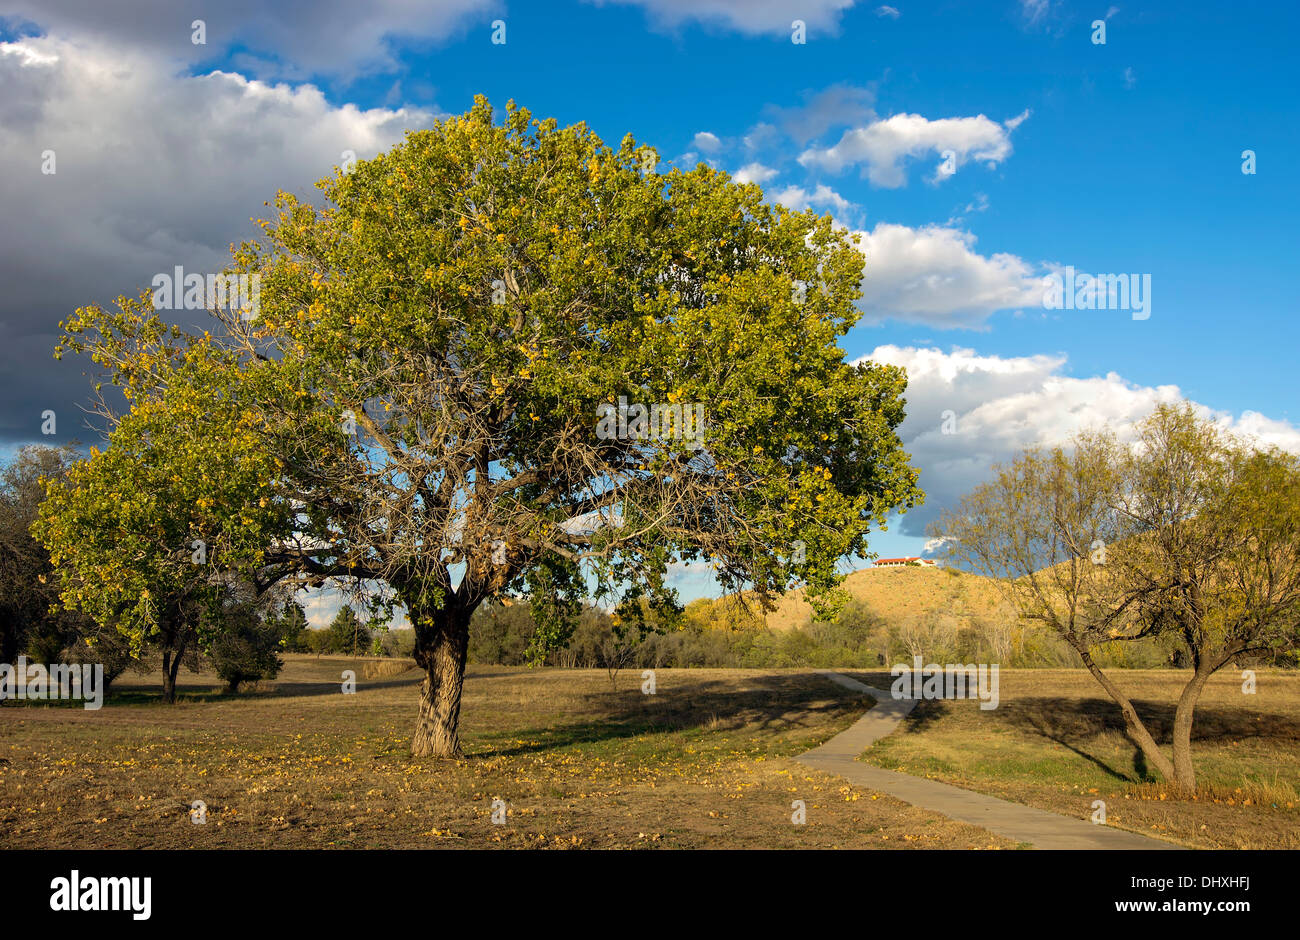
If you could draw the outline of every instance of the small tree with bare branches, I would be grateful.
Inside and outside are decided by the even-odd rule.
[[[1128,735],[1159,774],[1188,791],[1196,786],[1191,740],[1195,707],[1210,676],[1243,657],[1296,647],[1300,612],[1300,461],[1293,455],[1232,438],[1185,403],[1181,406],[1162,405],[1139,426],[1137,440],[1128,448],[1106,433],[1083,433],[1069,449],[1030,450],[977,489],[933,527],[930,534],[944,538],[950,558],[996,579],[1021,618],[1042,623],[1063,637],[1122,711]],[[1099,644],[1165,636],[1184,647],[1192,672],[1175,707],[1171,758],[1162,750],[1127,695],[1093,658]]]

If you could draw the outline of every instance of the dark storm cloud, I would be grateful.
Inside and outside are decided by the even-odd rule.
[[[390,41],[405,38],[437,40],[453,36],[501,11],[500,0],[442,0],[436,3],[412,3],[407,0],[375,0],[363,3],[339,0],[287,0],[271,3],[260,0],[119,0],[7,0],[0,7],[0,16],[14,27],[27,23],[50,35],[90,38],[103,46],[131,50],[192,65],[218,60],[233,49],[243,50],[238,67],[248,75],[264,78],[305,79],[323,75],[350,77],[366,72],[393,70]],[[194,45],[192,25],[196,19],[205,22],[206,45]]]
[[[90,392],[82,360],[51,358],[60,322],[79,306],[147,288],[155,275],[182,266],[186,271],[217,272],[229,261],[229,245],[256,233],[250,218],[264,215],[264,204],[280,187],[317,199],[312,183],[330,172],[348,149],[363,159],[398,142],[407,127],[429,126],[432,112],[371,110],[332,106],[313,86],[269,85],[224,72],[192,77],[178,72],[174,63],[142,51],[50,35],[0,45],[0,202],[7,220],[0,233],[0,400],[0,444],[39,438],[42,411],[55,410],[60,440],[87,437],[78,408]],[[55,172],[44,174],[52,150]]]

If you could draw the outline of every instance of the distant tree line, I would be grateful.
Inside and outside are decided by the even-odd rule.
[[[327,627],[320,629],[311,629],[304,623],[288,642],[285,650],[302,653],[356,656],[411,656],[415,639],[409,630],[389,630],[386,624],[380,625],[362,619],[350,604],[344,604]]]
[[[90,590],[73,569],[56,570],[49,551],[34,535],[49,486],[67,479],[82,457],[73,447],[33,446],[22,447],[0,471],[0,662],[13,663],[21,656],[33,663],[101,663],[107,687],[128,670],[146,674],[162,665],[164,699],[174,701],[176,676],[181,665],[197,673],[205,659],[233,693],[245,684],[276,677],[283,663],[278,654],[291,648],[306,619],[301,607],[290,598],[288,585],[264,592],[242,578],[215,576],[203,568],[211,604],[187,603],[180,597],[166,628],[134,636],[63,601],[63,593]],[[113,550],[115,532],[104,527],[106,558]]]
[[[1007,667],[1073,667],[1071,647],[1051,632],[1016,620],[1013,611],[967,616],[944,609],[889,619],[860,598],[846,599],[834,614],[785,631],[766,627],[756,608],[731,598],[698,600],[688,604],[677,623],[651,621],[644,636],[620,636],[609,612],[586,605],[569,640],[546,655],[544,664],[572,668],[831,668],[886,669],[920,656],[928,663],[998,663]],[[481,664],[526,665],[531,661],[527,651],[536,626],[527,603],[485,606],[471,622],[469,661]],[[1098,649],[1098,660],[1110,667],[1151,668],[1180,666],[1175,643],[1154,639],[1141,643],[1112,644]],[[1294,664],[1294,659],[1276,658],[1276,665]]]

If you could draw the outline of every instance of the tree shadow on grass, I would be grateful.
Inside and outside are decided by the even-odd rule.
[[[1118,723],[1118,730],[1123,731],[1123,722],[1116,705],[1103,700],[1051,699],[1029,699],[1011,703],[1002,703],[997,710],[999,720],[1016,728],[1050,740],[1092,763],[1109,776],[1126,781],[1131,778],[1084,749],[1084,744]],[[940,699],[919,701],[911,713],[906,716],[898,733],[909,735],[923,733],[941,720],[953,714],[955,703]],[[1140,749],[1134,748],[1134,765],[1138,781],[1146,779],[1147,768]],[[978,708],[976,703],[961,702],[960,707]],[[1149,714],[1139,707],[1139,714],[1146,720]],[[1114,721],[1105,708],[1108,704],[1114,712]]]
[[[504,735],[511,743],[487,746],[474,752],[475,757],[513,756],[566,747],[693,730],[732,731],[744,728],[756,731],[785,731],[813,728],[848,714],[856,715],[870,707],[870,699],[850,696],[841,697],[817,678],[804,675],[773,675],[750,678],[761,687],[738,689],[732,681],[707,680],[645,696],[637,687],[604,694],[583,694],[581,713],[591,719],[516,731]]]
[[[949,702],[942,700],[921,700],[903,720],[902,732],[906,734],[913,734],[923,732],[949,714],[951,706]]]
[[[227,691],[224,683],[217,681],[209,683],[191,682],[177,688],[176,703],[251,701],[281,698],[311,697],[342,694],[342,678],[336,681],[302,681],[286,682],[265,679],[266,687],[231,693]],[[157,705],[162,703],[162,691],[160,686],[125,684],[113,688],[104,705]],[[390,688],[418,685],[424,674],[414,668],[404,673],[373,679],[357,678],[356,694],[378,691]]]
[[[842,670],[836,670],[865,684],[884,691],[889,691],[892,685],[897,679],[891,672],[884,670],[872,670],[852,668],[846,668]]]
[[[1140,749],[1134,746],[1132,772],[1125,772],[1108,764],[1088,748],[1101,735],[1113,732],[1127,734],[1120,707],[1110,699],[1088,698],[1037,697],[1002,703],[998,710],[1000,719],[1015,728],[1047,739],[1086,759],[1115,779],[1126,782],[1141,782],[1154,778]],[[1300,721],[1286,716],[1260,713],[1243,708],[1201,707],[1196,710],[1192,738],[1194,742],[1211,742],[1224,739],[1263,738],[1294,743],[1300,739]],[[1171,744],[1175,707],[1172,703],[1133,700],[1134,708],[1158,745],[1165,748]]]

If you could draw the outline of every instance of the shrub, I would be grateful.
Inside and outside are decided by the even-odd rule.
[[[250,613],[239,612],[229,616],[224,628],[215,638],[210,649],[210,655],[217,675],[227,683],[227,692],[236,693],[242,683],[275,678],[284,664],[277,653],[280,647],[281,632],[279,623],[263,621]]]

